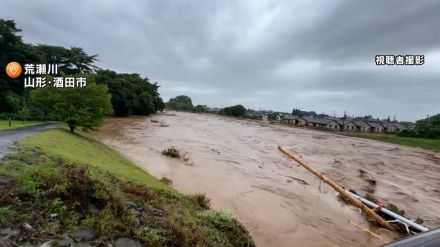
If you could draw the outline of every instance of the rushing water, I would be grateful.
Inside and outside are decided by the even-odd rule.
[[[427,226],[440,225],[440,154],[419,149],[298,128],[264,124],[259,122],[231,119],[218,116],[173,112],[149,117],[115,118],[108,119],[100,132],[96,133],[97,137],[132,160],[158,178],[166,177],[172,180],[175,188],[184,193],[206,193],[215,208],[225,208],[237,216],[250,232],[259,246],[377,246],[384,243],[350,224],[348,220],[354,221],[389,240],[392,236],[388,232],[370,226],[356,208],[337,201],[335,191],[277,150],[277,145],[281,145],[299,154],[307,161],[345,187],[353,189],[362,195],[369,192],[385,201],[398,205],[412,218],[420,217],[426,220]],[[179,160],[161,155],[161,151],[172,146],[185,155]],[[375,186],[367,181],[373,177],[377,181]],[[305,180],[306,184],[290,177]],[[360,169],[369,173],[361,175]]]

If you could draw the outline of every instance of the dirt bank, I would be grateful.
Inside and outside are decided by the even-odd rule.
[[[252,234],[258,246],[292,246],[299,243],[303,246],[376,246],[383,243],[348,224],[348,219],[368,225],[355,208],[340,204],[335,198],[336,192],[277,151],[277,145],[282,145],[301,154],[303,158],[344,186],[354,189],[360,193],[373,192],[377,197],[400,206],[411,218],[420,217],[427,220],[427,226],[440,225],[440,154],[428,151],[369,140],[342,136],[298,128],[268,125],[257,122],[231,119],[215,116],[186,113],[174,113],[175,115],[157,115],[151,118],[141,117],[108,120],[102,130],[96,134],[100,139],[136,162],[158,178],[165,176],[171,179],[175,188],[185,193],[205,192],[211,199],[215,208],[226,208],[236,215]],[[161,151],[172,146],[180,150],[186,158],[178,160],[161,155]],[[372,175],[378,183],[372,186],[360,173],[360,168]],[[307,181],[307,185],[287,177],[291,176]],[[379,231],[382,235],[387,233]]]

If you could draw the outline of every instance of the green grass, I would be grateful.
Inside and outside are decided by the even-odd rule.
[[[170,188],[119,154],[102,143],[84,134],[72,134],[64,129],[60,128],[53,130],[44,132],[27,139],[20,141],[18,145],[29,148],[37,148],[46,154],[55,157],[59,157],[71,161],[83,164],[88,164],[92,166],[109,172],[121,179],[139,183],[156,188],[169,189]]]
[[[181,194],[141,169],[103,144],[84,134],[72,134],[64,129],[55,129],[38,134],[19,142],[14,153],[8,155],[0,161],[0,177],[9,181],[7,186],[0,187],[0,229],[11,228],[20,232],[18,236],[8,240],[19,246],[27,245],[38,246],[49,239],[56,241],[63,239],[66,234],[74,238],[73,233],[82,228],[90,228],[95,230],[98,236],[97,241],[89,244],[105,246],[122,237],[133,239],[145,246],[256,246],[244,227],[230,214],[224,211],[209,210],[209,199],[200,194],[188,196]],[[24,222],[30,224],[34,230],[30,233],[20,229]],[[94,205],[95,209],[92,213],[89,205]],[[73,239],[78,243],[82,240]]]
[[[11,120],[11,127],[9,127],[9,120],[0,120],[0,130],[14,129],[19,128],[31,126],[41,123],[42,122],[36,121],[24,121],[24,124],[23,121],[15,120]]]
[[[438,152],[440,151],[440,139],[413,138],[407,137],[400,137],[393,134],[370,133],[352,132],[339,132],[338,134],[345,135],[343,136],[348,136],[364,138],[370,139],[397,144],[414,147],[419,147],[425,149],[432,150]]]

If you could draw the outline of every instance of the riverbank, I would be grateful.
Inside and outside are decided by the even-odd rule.
[[[413,147],[417,147],[438,152],[440,152],[440,139],[415,138],[409,137],[400,137],[393,134],[373,133],[351,132],[336,132],[334,133],[346,136],[364,138],[369,139],[401,145]]]
[[[0,199],[0,227],[2,244],[37,245],[48,243],[68,246],[72,243],[82,243],[94,245],[133,246],[141,245],[154,246],[254,246],[253,242],[247,232],[233,216],[224,211],[209,210],[209,200],[201,194],[190,196],[183,195],[147,173],[131,162],[106,146],[85,134],[72,134],[62,128],[41,133],[18,142],[15,150],[0,162],[0,188],[2,197]]]

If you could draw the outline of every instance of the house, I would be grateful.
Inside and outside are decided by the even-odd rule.
[[[365,132],[369,132],[371,131],[371,127],[372,127],[368,122],[360,121],[356,121],[354,122],[356,126],[356,131]]]
[[[281,123],[289,125],[294,125],[298,126],[298,121],[296,120],[300,117],[298,116],[293,115],[289,114],[285,114],[287,115],[282,115],[281,122]]]
[[[397,128],[394,123],[390,123],[386,122],[388,123],[384,123],[385,130],[383,131],[393,133],[398,132]]]
[[[262,120],[264,121],[268,121],[268,114],[262,114]]]
[[[343,128],[342,125],[343,124],[338,121],[340,120],[330,119],[329,118],[329,122],[326,124],[326,128],[334,130],[339,130]]]
[[[341,129],[341,124],[337,119],[329,118],[324,118],[306,117],[302,117],[298,118],[298,126],[305,126],[321,128],[325,128],[334,130],[338,130]]]
[[[401,122],[399,123],[395,122],[393,123],[385,121],[380,121],[379,119],[375,119],[371,117],[367,118],[359,118],[355,119],[348,117],[339,118],[326,116],[300,116],[289,114],[279,114],[275,117],[280,123],[302,127],[311,127],[334,130],[351,131],[368,132],[381,133],[386,132],[390,132],[394,133],[410,128],[409,124],[415,125],[412,123]]]
[[[346,121],[346,122],[344,126],[344,130],[347,131],[355,131],[357,130],[357,126],[353,120],[350,120]]]
[[[397,133],[398,132],[399,132],[408,128],[402,124],[398,123],[394,123],[393,125],[395,128]]]
[[[379,122],[378,121],[376,122],[371,122],[369,123],[371,127],[370,131],[373,132],[384,132],[385,127]]]

